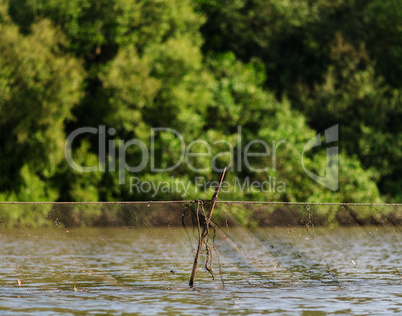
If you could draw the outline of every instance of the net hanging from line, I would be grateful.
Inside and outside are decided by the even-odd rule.
[[[0,203],[0,271],[2,288],[11,288],[20,285],[31,291],[72,289],[87,290],[102,287],[117,289],[137,287],[178,287],[187,286],[202,229],[208,221],[206,237],[197,272],[196,286],[243,286],[247,287],[328,284],[345,284],[352,282],[394,283],[401,284],[401,245],[402,204],[358,204],[246,202],[231,202],[217,201],[210,222],[207,217],[210,201],[190,201],[95,203]]]

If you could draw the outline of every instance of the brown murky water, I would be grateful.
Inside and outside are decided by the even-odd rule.
[[[194,288],[189,288],[188,283],[196,246],[197,231],[189,229],[188,234],[181,228],[165,228],[117,229],[111,228],[71,229],[13,230],[1,229],[0,234],[0,315],[38,314],[43,315],[57,315],[61,314],[78,315],[105,314],[114,315],[129,314],[148,315],[153,314],[176,315],[242,314],[317,315],[335,314],[352,315],[402,314],[402,270],[401,235],[399,227],[314,228],[296,227],[292,228],[265,228],[253,230],[234,228],[229,230],[231,245],[217,236],[214,243],[217,250],[213,257],[215,280],[204,270],[202,257]],[[221,268],[219,274],[218,258]]]

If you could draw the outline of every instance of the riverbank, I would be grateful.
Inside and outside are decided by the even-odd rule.
[[[59,225],[67,227],[97,227],[142,226],[146,227],[159,226],[181,226],[184,222],[186,226],[197,225],[198,219],[202,225],[202,219],[209,210],[209,201],[156,201],[152,202],[112,202],[78,203],[57,202],[53,203],[16,202],[12,203],[0,203],[0,225],[12,227],[43,227]],[[402,204],[377,204],[295,203],[273,202],[236,202],[218,201],[215,207],[212,219],[217,225],[256,227],[313,225],[317,226],[336,225],[344,226],[363,225],[378,225],[395,226],[402,225]]]

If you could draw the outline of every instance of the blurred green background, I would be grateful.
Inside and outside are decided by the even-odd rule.
[[[119,173],[111,171],[84,173],[73,170],[65,161],[64,148],[67,135],[79,127],[104,125],[117,131],[106,140],[139,139],[149,145],[151,127],[168,127],[180,131],[187,145],[197,138],[212,144],[218,140],[227,140],[236,145],[237,125],[242,127],[243,144],[259,138],[268,142],[286,140],[278,152],[277,168],[264,172],[252,172],[246,168],[228,173],[228,180],[247,179],[265,181],[270,177],[287,184],[284,192],[228,192],[221,195],[222,199],[238,200],[336,202],[402,202],[402,79],[402,0],[230,0],[0,0],[0,201],[82,201],[165,200],[210,198],[211,192],[200,192],[193,184],[186,197],[178,192],[141,193],[130,191],[128,173],[126,185],[119,184]],[[318,133],[340,123],[339,190],[334,192],[322,187],[307,176],[300,163],[304,144]],[[194,177],[201,176],[214,181],[218,176],[210,168],[210,159],[199,159],[192,164],[210,169],[202,174],[193,171],[184,164],[169,172],[153,173],[148,166],[135,176],[147,181],[193,181]],[[72,149],[76,163],[91,166],[98,163],[98,137],[88,134],[77,139]],[[160,134],[156,139],[156,166],[170,166],[177,162],[181,143],[169,135]],[[327,155],[324,149],[311,154],[306,162],[309,169],[324,177]],[[138,164],[140,151],[134,146],[127,149],[127,163],[133,166]],[[271,157],[254,161],[255,166],[272,166]],[[214,155],[229,148],[222,142],[212,147]],[[228,163],[228,155],[219,157],[217,164],[222,167]]]

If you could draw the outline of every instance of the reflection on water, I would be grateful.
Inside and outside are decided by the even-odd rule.
[[[0,230],[0,257],[0,315],[36,313],[43,315],[66,313],[80,315],[104,313],[115,314],[132,313],[148,315],[157,313],[173,315],[234,314],[250,314],[277,313],[283,315],[323,315],[327,313],[356,314],[402,313],[401,235],[398,227],[319,228],[296,227],[292,228],[266,228],[253,230],[234,228],[229,229],[231,245],[217,235],[215,239],[214,263],[215,281],[206,272],[201,263],[193,289],[188,284],[196,246],[196,231],[189,230],[190,239],[183,228],[131,228],[73,229],[57,228],[45,230]],[[221,266],[221,275],[219,271],[218,259]]]

